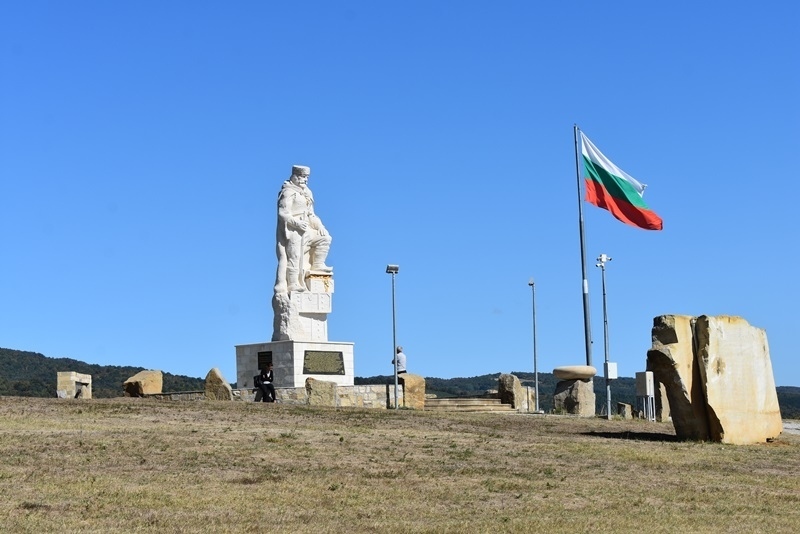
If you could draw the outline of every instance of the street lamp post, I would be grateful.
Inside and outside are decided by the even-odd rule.
[[[535,294],[535,286],[534,279],[530,278],[528,284],[531,288],[532,292],[532,321],[533,343],[533,358],[535,381],[535,413],[540,413],[539,402],[539,383],[538,376],[537,353],[536,317]]]
[[[605,264],[613,259],[605,254],[601,254],[597,259],[597,265],[601,270],[604,328],[604,350],[605,372],[606,382],[607,404],[607,419],[611,419],[611,388],[609,374],[609,346],[608,323],[606,291]]]
[[[399,265],[388,264],[386,268],[386,273],[391,274],[392,278],[392,321],[393,343],[392,351],[394,366],[394,389],[395,409],[399,409],[398,394],[398,366],[396,350],[397,345],[396,336],[396,317],[395,294],[395,277],[399,270]]]

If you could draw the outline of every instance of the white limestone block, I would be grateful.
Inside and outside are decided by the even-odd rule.
[[[308,292],[296,292],[291,294],[291,300],[297,311],[301,314],[307,313],[320,314],[324,314],[331,313],[332,307],[332,298],[330,293],[318,292]]]
[[[758,443],[778,436],[783,429],[765,330],[750,325],[742,317],[724,316],[701,316],[696,319],[695,333],[698,350],[697,359],[704,385],[711,439],[725,443],[741,444]]]

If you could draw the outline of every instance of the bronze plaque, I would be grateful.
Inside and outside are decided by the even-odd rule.
[[[339,375],[344,375],[345,371],[343,357],[343,353],[338,351],[315,351],[307,350],[304,354],[303,374],[316,374]]]

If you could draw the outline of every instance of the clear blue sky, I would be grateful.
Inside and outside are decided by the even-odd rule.
[[[309,165],[318,212],[333,236],[334,297],[328,337],[355,343],[355,375],[391,374],[391,280],[385,264],[397,263],[397,333],[408,354],[410,372],[441,378],[533,370],[530,277],[535,278],[539,371],[585,362],[573,123],[578,125],[613,162],[648,186],[644,200],[665,220],[662,233],[626,227],[598,208],[584,204],[595,365],[603,367],[602,279],[593,259],[606,252],[610,353],[623,377],[644,370],[653,317],[664,314],[736,314],[767,331],[777,385],[800,385],[797,341],[798,310],[795,163],[800,150],[800,48],[795,37],[800,5],[795,2],[539,2],[515,1],[121,2],[4,2],[0,16],[0,346],[109,365],[132,365],[203,378],[213,366],[235,381],[235,345],[265,341],[271,337],[276,194],[294,164]]]

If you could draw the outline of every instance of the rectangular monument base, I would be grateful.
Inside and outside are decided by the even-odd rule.
[[[354,386],[354,360],[353,356],[354,342],[336,342],[320,341],[306,342],[287,340],[236,346],[237,388],[243,389],[254,387],[253,378],[268,362],[273,365],[275,387],[304,387],[307,377],[332,382],[340,386]]]

